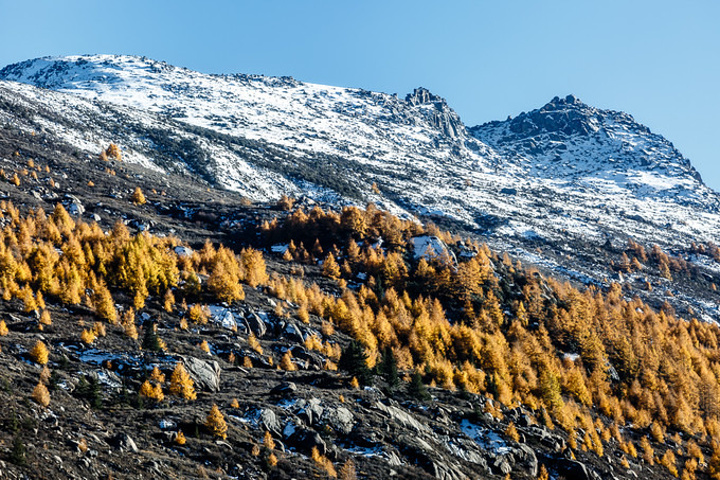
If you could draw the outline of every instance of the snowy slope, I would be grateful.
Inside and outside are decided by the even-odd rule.
[[[396,212],[451,218],[509,245],[576,238],[597,242],[630,236],[648,243],[687,245],[692,241],[711,241],[720,235],[719,195],[706,187],[690,164],[666,139],[652,133],[625,113],[593,109],[570,95],[510,120],[467,128],[444,100],[421,88],[402,99],[384,93],[303,83],[293,79],[246,75],[207,75],[139,57],[96,55],[37,59],[9,66],[0,71],[4,88],[51,104],[80,102],[88,112],[122,109],[123,121],[134,124],[134,131],[107,130],[122,138],[102,138],[83,144],[90,152],[111,139],[122,145],[131,160],[153,163],[166,170],[172,162],[158,154],[166,151],[148,140],[147,131],[161,129],[191,142],[193,155],[178,154],[174,168],[200,172],[210,181],[258,200],[309,191],[315,198],[333,191],[355,202],[373,201]],[[61,95],[23,87],[15,81],[72,95]]]

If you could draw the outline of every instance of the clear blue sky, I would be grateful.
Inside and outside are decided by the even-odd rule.
[[[627,111],[655,132],[664,135],[690,159],[710,186],[720,191],[720,155],[716,144],[720,137],[720,3],[716,0],[694,1],[645,0],[567,1],[392,1],[211,0],[205,1],[126,0],[122,2],[66,0],[22,1],[0,0],[0,66],[40,56],[92,53],[138,54],[208,73],[257,73],[271,75],[290,75],[302,81],[404,94],[421,85],[444,97],[469,126],[540,107],[556,95],[574,94],[589,105]]]

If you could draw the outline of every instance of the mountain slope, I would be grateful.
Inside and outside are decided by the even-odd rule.
[[[597,257],[598,247],[617,259],[630,238],[648,247],[656,243],[715,275],[717,267],[690,252],[691,243],[708,243],[720,236],[719,196],[705,185],[690,163],[667,140],[635,122],[628,114],[589,107],[570,95],[512,119],[468,128],[443,99],[420,87],[403,99],[387,94],[304,83],[287,77],[275,78],[252,75],[208,75],[139,57],[97,55],[36,59],[3,68],[0,72],[0,114],[5,125],[62,139],[92,157],[112,142],[121,145],[125,159],[165,172],[183,173],[192,179],[235,191],[253,200],[273,200],[284,194],[337,204],[370,202],[404,217],[416,216],[479,234],[494,248],[511,252],[523,260],[581,282],[605,285],[617,276],[616,268]],[[720,318],[717,308],[705,298],[705,286],[673,284],[677,307],[692,306],[704,318]],[[622,281],[648,282],[647,272],[640,272]]]
[[[542,464],[552,478],[710,478],[720,468],[718,383],[720,248],[709,243],[718,226],[717,197],[669,142],[637,124],[626,114],[595,109],[569,97],[505,122],[467,128],[442,99],[421,88],[402,101],[386,95],[308,85],[288,79],[207,76],[138,58],[97,56],[33,61],[3,70],[4,76],[37,84],[0,81],[0,362],[2,366],[0,464],[7,478],[142,478],[332,478],[336,467],[339,478],[539,478]],[[375,209],[341,208],[368,199],[407,215],[418,212],[458,234]],[[182,361],[196,390],[183,393],[172,376]],[[123,159],[99,155],[111,142],[121,145]],[[215,109],[223,124],[207,123],[203,109]],[[326,92],[307,109],[307,91]],[[364,109],[354,117],[342,109],[351,102]],[[322,137],[312,130],[323,121],[332,121]]]

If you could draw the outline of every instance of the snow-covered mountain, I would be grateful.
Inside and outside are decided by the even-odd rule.
[[[420,87],[403,99],[390,94],[304,83],[288,77],[277,78],[254,75],[207,75],[141,57],[99,55],[43,58],[8,66],[0,71],[0,121],[51,134],[94,156],[111,141],[122,146],[126,159],[171,172],[184,171],[254,199],[265,200],[289,194],[362,203],[371,201],[394,212],[455,221],[487,236],[489,242],[517,250],[530,259],[537,244],[561,245],[574,241],[623,244],[627,237],[668,247],[712,241],[720,236],[720,196],[705,185],[690,163],[667,140],[639,124],[627,113],[596,109],[570,95],[512,119],[467,128],[443,99]]]

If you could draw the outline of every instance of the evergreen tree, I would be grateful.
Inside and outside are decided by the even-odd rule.
[[[158,352],[162,350],[162,345],[156,331],[156,322],[152,322],[144,328],[145,330],[142,343],[142,348],[147,351]]]
[[[367,365],[367,355],[364,348],[360,342],[353,339],[342,352],[338,364],[338,368],[346,371],[352,376],[356,377],[362,385],[368,385],[371,381],[371,372]]]
[[[26,448],[24,443],[20,434],[18,433],[14,438],[12,448],[10,454],[10,461],[16,465],[20,466],[24,466],[27,462],[26,453]]]
[[[385,347],[382,353],[381,361],[377,364],[377,371],[387,383],[390,390],[396,388],[399,383],[399,378],[397,365],[397,361],[390,347]]]
[[[88,376],[82,376],[74,392],[77,397],[87,400],[92,408],[100,408],[102,405],[102,395],[100,383],[94,375],[90,375]]]
[[[414,398],[423,401],[428,400],[430,396],[424,383],[422,377],[422,375],[417,371],[412,374],[410,383],[408,386],[408,394]]]

